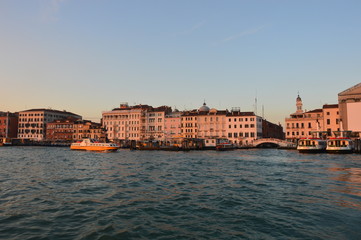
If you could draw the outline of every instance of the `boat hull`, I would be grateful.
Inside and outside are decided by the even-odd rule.
[[[326,153],[342,154],[349,154],[353,153],[353,149],[348,149],[350,148],[346,149],[341,149],[337,148],[339,149],[329,149],[325,150],[328,152]]]
[[[113,147],[97,146],[71,146],[70,149],[73,150],[91,151],[110,151],[108,152],[117,151],[118,149],[118,147]]]
[[[298,152],[303,153],[325,153],[326,151],[326,149],[298,149],[297,148]]]

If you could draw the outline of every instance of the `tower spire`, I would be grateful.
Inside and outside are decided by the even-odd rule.
[[[298,95],[296,99],[296,105],[297,109],[296,113],[303,113],[302,105],[303,107],[303,105],[301,97],[300,98],[299,93],[298,91]]]

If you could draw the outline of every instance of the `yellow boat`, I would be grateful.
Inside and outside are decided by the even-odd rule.
[[[71,144],[70,149],[73,150],[77,150],[96,151],[117,151],[119,147],[117,144],[111,143],[102,143],[94,139],[86,138],[81,141],[76,142]]]

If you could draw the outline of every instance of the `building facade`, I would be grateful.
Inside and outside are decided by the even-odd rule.
[[[148,105],[144,105],[128,106],[128,104],[121,104],[119,108],[116,108],[111,111],[102,112],[102,118],[103,126],[107,132],[107,138],[112,141],[118,141],[138,140],[136,141],[151,139],[162,141],[165,141],[165,116],[172,111],[170,107],[165,106],[154,108]]]
[[[119,108],[116,108],[111,111],[103,112],[102,117],[103,126],[107,131],[107,138],[111,141],[127,141],[134,140],[138,141],[145,140],[170,141],[175,138],[186,138],[210,140],[219,139],[227,139],[237,145],[245,145],[250,144],[256,139],[263,137],[263,121],[261,117],[257,116],[252,112],[241,112],[238,108],[231,111],[225,110],[210,109],[205,103],[198,109],[182,112],[176,111],[172,112],[172,108],[165,106],[156,108],[146,105],[127,106],[129,104],[121,104]]]
[[[81,116],[70,112],[65,111],[61,111],[49,109],[32,109],[19,112],[18,133],[18,138],[23,139],[29,139],[37,141],[41,141],[46,139],[46,127],[47,123],[53,122],[54,120],[65,119],[69,117],[72,117],[77,119],[81,119]]]
[[[47,123],[46,132],[46,140],[48,141],[52,141],[69,142],[73,141],[74,123],[77,120],[74,118],[69,118],[65,119],[55,120],[52,122]]]
[[[262,117],[256,116],[254,112],[247,112],[234,111],[227,113],[226,117],[227,127],[226,134],[228,139],[233,143],[237,145],[248,145],[252,143],[256,139],[263,137],[262,130]]]
[[[338,106],[338,104],[333,104],[331,105],[325,104],[322,108],[309,111],[303,111],[302,106],[302,99],[298,96],[296,100],[296,112],[292,114],[287,118],[285,119],[286,129],[286,139],[293,142],[297,142],[301,138],[312,137],[312,132],[318,132],[322,131],[329,136],[331,136],[333,131],[340,131],[340,116]]]
[[[338,94],[338,99],[339,107],[341,118],[341,129],[361,133],[361,83],[360,83]]]
[[[68,119],[56,120],[47,124],[46,133],[46,141],[74,142],[73,141],[81,140],[84,138],[90,138],[97,139],[101,141],[105,141],[105,132],[100,123],[96,123],[86,120],[80,120],[73,118],[66,118]]]
[[[104,129],[100,123],[95,123],[91,121],[85,120],[78,120],[73,123],[73,134],[72,138],[74,142],[75,141],[81,140],[84,138],[89,138],[96,139],[103,142],[106,140],[106,134]]]
[[[285,139],[285,134],[283,130],[283,128],[281,124],[275,124],[263,119],[262,124],[262,134],[263,138],[270,138]]]
[[[178,138],[181,137],[181,114],[183,113],[179,112],[177,109],[172,112],[165,115],[164,129],[165,135],[165,140],[168,141],[174,138]]]
[[[218,110],[214,108],[210,109],[205,103],[197,110],[187,111],[182,114],[181,125],[182,129],[181,130],[183,137],[190,138],[198,138],[207,140],[212,139],[221,139],[219,138],[227,139],[235,145],[247,145],[256,139],[262,138],[262,118],[256,115],[252,112],[242,112],[237,109],[231,111],[225,110]]]
[[[2,112],[0,112],[0,138],[4,138],[6,137],[11,138],[15,138],[17,137],[18,127],[18,113]]]

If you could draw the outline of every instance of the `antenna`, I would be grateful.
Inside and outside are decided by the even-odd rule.
[[[257,115],[257,95],[255,98],[255,115]]]

